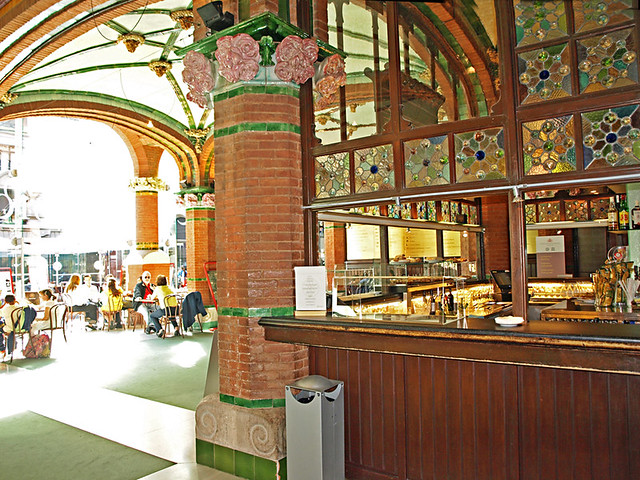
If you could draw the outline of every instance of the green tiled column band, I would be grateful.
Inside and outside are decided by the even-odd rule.
[[[235,88],[231,88],[220,93],[212,95],[214,103],[223,100],[246,94],[261,94],[282,95],[286,95],[299,98],[299,88],[293,86],[289,87],[285,86],[269,85],[246,85],[239,82]]]
[[[189,211],[194,211],[199,210],[208,211],[212,210],[215,211],[215,206],[211,207],[207,206],[195,206],[191,207],[186,207],[186,210]]]
[[[226,403],[243,407],[248,408],[274,408],[285,407],[285,399],[265,399],[251,400],[224,394],[219,394],[220,401]]]
[[[275,123],[245,122],[232,126],[215,130],[214,133],[214,138],[219,138],[225,136],[247,131],[256,132],[263,132],[265,131],[270,132],[287,131],[300,134],[300,126],[298,125],[286,123]]]
[[[196,217],[192,218],[187,218],[186,220],[187,222],[198,221],[215,221],[215,218],[201,217]]]
[[[218,315],[240,317],[258,317],[281,316],[293,316],[296,307],[284,307],[262,308],[248,308],[226,307],[218,307]]]
[[[286,457],[276,462],[208,442],[200,439],[196,439],[196,462],[236,476],[242,478],[252,480],[275,479],[287,480],[287,466]]]
[[[325,229],[346,229],[345,224],[337,224],[331,225],[329,226],[325,224]]]
[[[206,278],[201,278],[197,277],[191,278],[192,277],[187,277],[187,281],[208,281],[208,279]]]

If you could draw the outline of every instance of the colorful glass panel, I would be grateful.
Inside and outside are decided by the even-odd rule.
[[[568,200],[564,202],[565,206],[565,219],[568,221],[585,221],[589,220],[589,213],[588,202],[585,200]]]
[[[448,146],[447,135],[430,138],[410,141],[404,144],[405,162],[405,177],[407,187],[420,187],[430,185],[438,185],[450,183],[449,163],[449,151]]]
[[[536,205],[532,204],[526,204],[525,207],[525,220],[526,224],[532,224],[536,223]]]
[[[608,219],[608,211],[610,203],[610,198],[598,198],[590,201],[591,220]]]
[[[401,209],[401,218],[406,219],[411,219],[412,217],[412,205],[410,204],[402,204]]]
[[[391,218],[400,218],[401,216],[401,206],[394,204],[390,204],[388,207],[388,217]]]
[[[555,118],[523,123],[522,129],[523,147],[524,171],[526,175],[531,175],[576,171],[576,160],[573,116],[565,116],[563,117]]]
[[[315,171],[316,197],[321,198],[342,196],[350,194],[349,167],[349,156],[348,152],[338,153],[315,158]]]
[[[587,93],[612,88],[638,84],[637,52],[632,29],[625,29],[620,31],[610,32],[605,35],[587,38],[577,42],[577,51],[580,89],[581,93]]]
[[[391,145],[383,145],[379,146],[355,151],[355,180],[356,178],[355,192],[360,193],[373,192],[381,190],[394,189],[393,151]]]
[[[465,182],[483,180],[504,179],[506,175],[506,170],[503,128],[493,128],[482,131],[474,131],[461,133],[454,136],[455,142],[456,176],[458,182]]]
[[[582,120],[584,151],[584,166],[589,169],[614,167],[640,164],[640,105],[630,105],[626,106],[584,113],[582,113]]]
[[[474,204],[469,207],[469,224],[477,225],[478,223],[478,217],[477,208]]]
[[[570,55],[566,43],[561,44],[518,54],[519,81],[521,85],[521,99],[523,104],[533,103],[548,100],[553,100],[571,95]]]
[[[538,204],[538,217],[540,222],[552,222],[561,220],[560,209],[560,203],[558,200],[553,202],[544,202]]]
[[[469,205],[462,203],[460,209],[462,215],[466,217],[466,223],[469,223]]]
[[[542,1],[520,0],[514,0],[514,4],[517,44],[518,46],[534,44],[543,41],[551,40],[566,36],[567,28],[567,22],[563,0]]]
[[[633,19],[632,0],[610,0],[606,1],[588,0],[574,0],[573,3],[575,30],[578,32],[588,31],[625,22]]]
[[[445,201],[441,202],[441,221],[445,222],[449,222],[451,221],[450,210],[450,206],[449,202]]]
[[[430,221],[437,221],[437,206],[436,201],[427,201],[427,220]]]
[[[417,202],[417,218],[422,220],[426,220],[427,218],[427,211],[426,202]]]

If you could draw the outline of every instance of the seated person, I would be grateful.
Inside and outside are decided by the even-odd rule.
[[[14,325],[11,318],[14,310],[20,308],[20,307],[14,294],[7,294],[0,309],[0,315],[2,318],[0,321],[0,352],[3,356],[5,353],[5,342],[4,337],[7,336],[7,346],[6,351],[10,354],[12,353],[15,341]]]
[[[122,328],[121,317],[121,311],[123,307],[123,293],[121,289],[116,286],[115,278],[111,277],[108,281],[105,293],[105,300],[101,308],[104,316],[104,312],[115,312],[115,324],[111,327],[118,329]]]
[[[159,308],[149,316],[149,321],[154,327],[159,337],[164,337],[164,331],[161,326],[159,321],[167,312],[170,315],[175,316],[177,311],[177,301],[175,297],[165,298],[169,295],[174,295],[174,293],[168,285],[166,276],[162,275],[158,275],[156,283],[157,285],[151,298],[158,300]],[[179,335],[178,323],[172,318],[171,322],[174,327],[174,336]]]
[[[54,293],[49,289],[44,289],[39,292],[40,301],[39,306],[42,307],[42,316],[38,315],[35,321],[31,325],[31,334],[35,334],[45,329],[49,329],[52,327],[50,317],[50,310],[56,303]]]
[[[134,288],[133,299],[133,309],[142,315],[146,325],[145,333],[150,333],[153,326],[149,324],[149,315],[155,311],[155,304],[151,298],[153,294],[154,285],[150,283],[151,275],[149,271],[144,271]]]
[[[68,284],[65,290],[65,294],[69,297],[70,305],[74,313],[79,312],[84,312],[88,328],[95,330],[97,329],[98,310],[98,306],[91,297],[97,297],[97,288],[86,284],[91,282],[91,275],[85,275],[85,283],[82,287],[80,284],[80,276],[77,274],[73,274],[70,279]],[[95,298],[96,303],[99,299]],[[93,291],[95,288],[95,294]]]

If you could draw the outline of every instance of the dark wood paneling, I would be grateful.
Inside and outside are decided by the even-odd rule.
[[[640,416],[636,405],[640,396],[640,376],[497,364],[312,347],[310,351],[310,372],[345,381],[345,429],[347,477],[352,480],[428,479],[521,480],[573,479],[622,480],[635,478],[640,465]]]

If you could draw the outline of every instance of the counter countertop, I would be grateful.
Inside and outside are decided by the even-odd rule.
[[[267,340],[315,346],[448,358],[564,368],[640,374],[640,325],[533,321],[520,326],[509,327],[497,325],[493,319],[469,318],[443,324],[434,318],[415,315],[375,315],[361,318],[323,316],[319,317],[269,317],[260,319],[259,324],[264,327]]]

